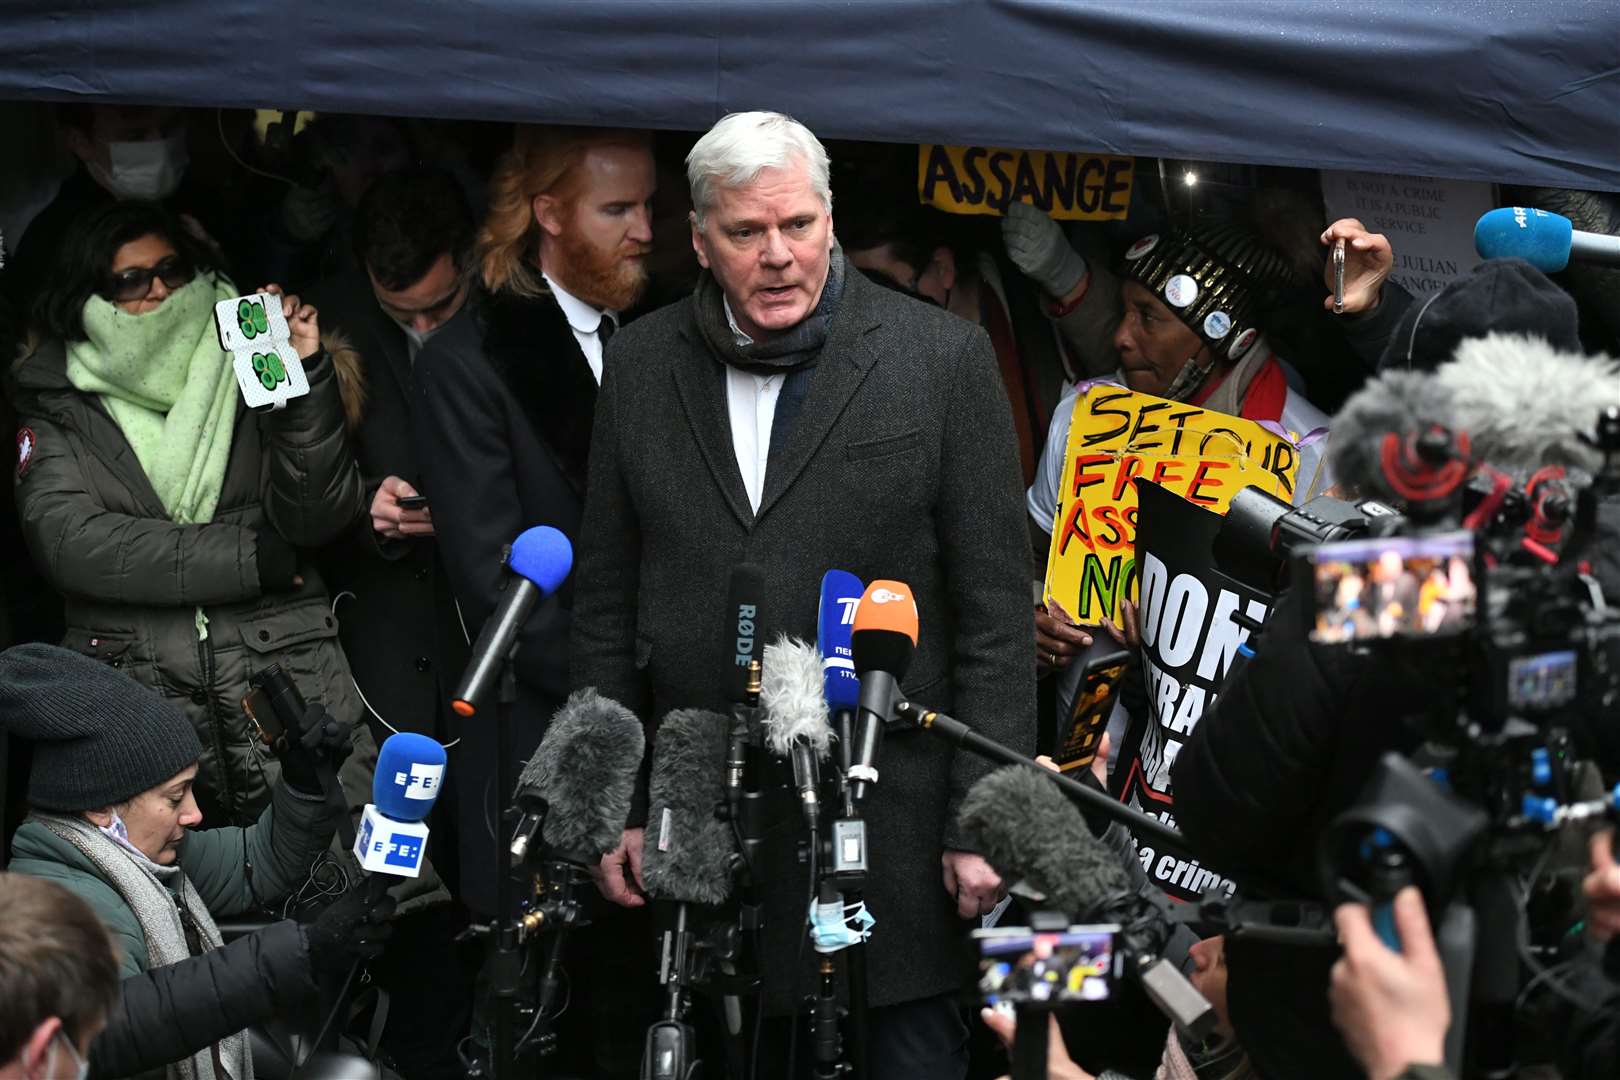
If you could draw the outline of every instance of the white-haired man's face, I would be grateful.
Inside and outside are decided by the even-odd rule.
[[[765,168],[752,183],[739,187],[717,186],[701,228],[692,216],[692,242],[700,264],[711,271],[724,292],[738,326],[755,341],[767,339],[800,323],[816,308],[827,278],[832,237],[832,218],[811,183],[803,162],[786,169]]]

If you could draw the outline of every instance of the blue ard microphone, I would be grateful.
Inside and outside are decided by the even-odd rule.
[[[855,671],[851,638],[856,611],[865,587],[858,577],[844,570],[831,569],[822,577],[817,632],[817,645],[821,657],[824,697],[839,741],[840,767],[846,774],[849,767],[855,712],[859,703],[860,681]]]
[[[518,535],[504,560],[510,576],[497,609],[485,622],[474,645],[472,657],[452,698],[452,708],[459,716],[472,718],[497,686],[503,668],[517,647],[520,631],[538,603],[554,592],[568,576],[573,564],[572,546],[563,532],[548,526],[535,526]]]
[[[1563,271],[1572,260],[1620,267],[1620,237],[1575,230],[1570,219],[1561,215],[1533,208],[1512,207],[1490,210],[1477,221],[1475,232],[1475,248],[1482,258],[1518,257],[1545,273]]]
[[[442,786],[447,758],[445,748],[434,739],[415,733],[399,732],[389,736],[380,749],[374,775],[373,802],[364,808],[353,853],[363,869],[370,873],[412,878],[420,876],[429,830],[425,823]]]

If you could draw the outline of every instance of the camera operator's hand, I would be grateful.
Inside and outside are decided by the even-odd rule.
[[[1093,1076],[1075,1064],[1069,1056],[1055,1017],[1049,1015],[1047,1019],[1048,1027],[1048,1063],[1047,1080],[1096,1080]],[[999,1039],[1010,1053],[1016,1032],[1016,1017],[1008,1012],[991,1008],[983,1008],[980,1013],[981,1020]],[[1011,1080],[1008,1076],[1000,1080]]]
[[[1591,869],[1583,882],[1583,891],[1588,902],[1587,931],[1597,942],[1608,943],[1620,932],[1620,866],[1613,856],[1613,830],[1605,830],[1594,835],[1590,840]]]
[[[395,910],[395,900],[385,893],[374,900],[371,895],[371,882],[364,881],[340,896],[304,928],[311,967],[316,971],[329,974],[344,974],[358,960],[370,961],[379,957],[392,933],[391,920]]]
[[[1040,677],[1052,671],[1064,669],[1073,662],[1080,650],[1092,645],[1092,636],[1077,626],[1064,609],[1055,600],[1046,605],[1037,605],[1035,609],[1035,637],[1037,649],[1037,669]]]
[[[285,316],[287,320],[290,333],[290,342],[301,360],[307,361],[321,353],[320,335],[317,311],[313,306],[303,302],[295,295],[285,295],[279,285],[267,284],[257,291],[281,297]]]
[[[287,742],[280,754],[282,779],[287,781],[287,786],[308,795],[323,795],[318,768],[325,763],[335,774],[354,747],[354,730],[352,726],[329,713],[323,705],[308,705],[298,720],[298,731],[287,731]]]
[[[1358,904],[1341,905],[1334,914],[1344,955],[1333,966],[1330,993],[1334,1023],[1371,1080],[1391,1080],[1412,1064],[1438,1065],[1443,1063],[1445,1037],[1451,1019],[1444,973],[1419,890],[1410,886],[1401,890],[1394,899],[1394,918],[1403,952],[1397,953],[1386,947],[1373,929],[1368,908]]]
[[[1334,274],[1330,249],[1340,238],[1345,241],[1343,314],[1361,314],[1374,310],[1380,303],[1383,285],[1393,266],[1393,252],[1388,239],[1382,234],[1370,233],[1358,219],[1346,218],[1334,222],[1321,234],[1320,242],[1330,250],[1324,270],[1324,280],[1328,293],[1323,305],[1330,313],[1333,309]]]
[[[646,902],[642,865],[644,828],[633,828],[624,830],[619,845],[612,851],[603,856],[599,864],[590,871],[597,888],[604,898],[623,907],[632,908],[643,906]]]

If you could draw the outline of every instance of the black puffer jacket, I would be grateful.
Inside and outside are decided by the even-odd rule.
[[[1295,589],[1281,595],[1252,661],[1234,668],[1215,705],[1193,729],[1172,770],[1178,821],[1200,861],[1219,867],[1251,895],[1320,898],[1315,863],[1318,843],[1330,822],[1353,802],[1381,754],[1412,749],[1418,741],[1404,719],[1446,699],[1434,670],[1413,670],[1339,646],[1315,645],[1306,639],[1310,600],[1308,591]],[[1260,1075],[1278,1080],[1362,1076],[1329,1020],[1328,973],[1338,951],[1228,939],[1229,1001],[1233,1026]]]

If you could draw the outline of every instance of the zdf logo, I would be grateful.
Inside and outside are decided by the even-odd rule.
[[[871,601],[876,604],[884,604],[899,601],[907,601],[911,598],[906,594],[884,588],[880,588],[873,591],[870,596]]]

